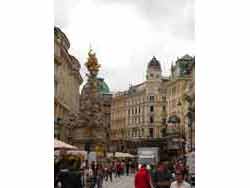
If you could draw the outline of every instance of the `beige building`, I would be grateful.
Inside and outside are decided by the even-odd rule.
[[[125,140],[138,142],[150,140],[152,141],[164,138],[170,133],[177,134],[181,137],[185,135],[185,119],[184,108],[182,104],[182,99],[188,83],[191,79],[190,75],[188,71],[189,65],[193,63],[193,58],[187,55],[182,58],[177,60],[175,65],[172,65],[171,70],[171,76],[167,77],[163,77],[160,63],[154,56],[148,64],[146,74],[146,81],[137,85],[131,86],[128,91],[120,92],[113,95],[111,110],[111,134],[114,143],[120,143],[124,146],[118,146],[118,148],[124,148],[129,147],[122,143]]]
[[[74,56],[70,55],[68,51],[70,47],[70,43],[66,36],[59,28],[55,27],[54,30],[54,111],[55,127],[56,127],[55,131],[57,135],[60,131],[60,139],[68,142],[69,130],[68,126],[70,118],[76,118],[79,111],[79,99],[80,95],[79,92],[79,87],[83,80],[79,72],[80,68],[80,64],[78,60]]]
[[[192,68],[191,78],[191,82],[187,85],[185,93],[183,99],[184,97],[184,110],[186,115],[186,119],[187,123],[185,125],[185,134],[187,143],[186,148],[186,150],[187,152],[196,150],[195,149],[195,65],[193,65]]]
[[[111,104],[111,119],[110,138],[112,139],[112,143],[114,144],[118,144],[119,145],[114,145],[110,147],[110,151],[114,151],[118,149],[119,150],[122,144],[122,141],[127,139],[127,130],[126,126],[127,122],[126,121],[127,113],[126,106],[127,96],[126,92],[118,92],[113,96]]]

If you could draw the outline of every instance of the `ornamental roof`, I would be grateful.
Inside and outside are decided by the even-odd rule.
[[[187,54],[185,55],[180,59],[187,60],[192,60],[193,58],[193,57]]]
[[[148,64],[148,70],[150,68],[155,69],[161,71],[161,67],[160,63],[156,58],[154,55],[153,57]]]
[[[110,92],[110,90],[108,86],[104,80],[103,78],[97,78],[98,80],[98,84],[97,88],[98,86],[98,91],[103,94],[111,93]]]

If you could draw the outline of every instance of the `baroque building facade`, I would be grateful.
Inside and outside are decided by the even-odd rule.
[[[69,119],[77,117],[79,110],[79,96],[80,98],[79,88],[83,80],[79,72],[80,68],[80,64],[78,60],[68,52],[70,47],[70,43],[68,39],[64,33],[56,26],[54,29],[54,116],[55,136],[60,139],[64,141],[69,142],[70,130]]]
[[[182,103],[182,99],[187,86],[191,79],[190,73],[191,73],[192,64],[194,64],[194,57],[187,55],[177,60],[175,64],[171,66],[171,75],[168,77],[163,77],[160,63],[154,56],[148,64],[146,74],[146,80],[144,82],[130,87],[127,91],[119,92],[113,95],[111,110],[111,129],[112,141],[117,150],[135,152],[135,146],[157,146],[157,143],[161,145],[167,145],[167,150],[181,150],[182,146],[180,146],[180,140],[185,137],[185,127],[186,121],[184,108]],[[168,139],[167,135],[177,135],[177,139]]]

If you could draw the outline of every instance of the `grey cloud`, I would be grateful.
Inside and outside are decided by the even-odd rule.
[[[151,23],[152,27],[159,31],[163,31],[168,30],[172,35],[188,40],[194,40],[194,0],[93,0],[94,2],[99,3],[115,3],[124,4],[128,5],[135,6],[141,16],[146,20]]]
[[[104,77],[111,90],[122,90],[127,89],[130,83],[135,84],[139,83],[145,79],[146,66],[154,54],[161,62],[162,66],[164,66],[164,72],[166,73],[170,66],[171,61],[174,61],[177,55],[181,56],[189,52],[182,52],[179,55],[178,47],[173,48],[172,44],[172,40],[168,41],[168,37],[163,36],[166,34],[170,34],[174,42],[176,39],[188,44],[193,42],[194,36],[194,0],[90,0],[97,5],[106,5],[118,3],[135,7],[141,19],[142,19],[150,24],[152,30],[160,33],[160,36],[156,36],[153,42],[146,45],[140,51],[136,51],[131,54],[130,60],[125,67],[117,68],[110,67],[110,66],[104,62],[100,74],[100,76]],[[55,24],[62,28],[68,37],[72,44],[70,48],[74,48],[75,43],[73,43],[70,35],[67,35],[67,30],[66,28],[70,20],[69,19],[70,13],[80,0],[55,0]],[[82,54],[83,48],[79,46],[75,48],[72,54],[81,61],[82,68],[81,72],[84,77],[86,71],[83,65],[85,60]],[[136,41],[133,41],[133,45],[136,45]],[[177,49],[178,54],[175,53]]]

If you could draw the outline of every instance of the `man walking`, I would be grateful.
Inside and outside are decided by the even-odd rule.
[[[83,168],[80,169],[81,177],[80,175],[81,183],[81,188],[85,188],[85,169]]]
[[[190,184],[185,181],[184,178],[184,173],[181,171],[177,170],[175,174],[176,181],[172,182],[170,188],[191,188]]]
[[[151,184],[151,180],[150,175],[147,169],[146,170],[146,166],[147,165],[143,164],[138,172],[136,173],[135,178],[135,188],[152,188]]]
[[[109,176],[111,183],[112,181],[112,174],[113,168],[112,170],[112,165],[109,165],[107,171],[107,181]]]
[[[154,174],[153,175],[153,184],[154,184],[156,188],[169,188],[170,184],[170,182],[172,178],[170,171],[168,170],[166,165],[162,162],[159,162],[158,166]]]
[[[130,165],[129,161],[126,161],[126,171],[127,177],[129,175],[129,171]]]

